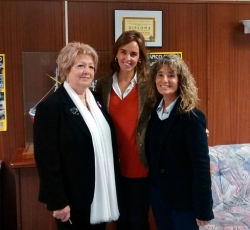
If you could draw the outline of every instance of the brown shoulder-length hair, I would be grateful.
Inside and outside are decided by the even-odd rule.
[[[123,46],[133,41],[134,41],[138,44],[139,48],[139,57],[140,63],[138,63],[135,70],[137,73],[138,78],[138,82],[143,81],[147,79],[147,51],[145,45],[145,40],[143,35],[139,32],[133,30],[129,31],[126,31],[122,33],[113,46],[113,56],[110,65],[113,75],[115,72],[119,72],[120,68],[120,67],[117,61],[115,61],[115,60],[117,53],[121,46]]]
[[[189,69],[187,65],[179,56],[175,55],[165,55],[164,57],[159,59],[154,63],[150,69],[149,78],[150,78],[148,86],[149,86],[148,93],[148,97],[155,102],[159,100],[163,96],[158,93],[155,82],[157,73],[161,68],[164,64],[165,65],[167,66],[177,74],[179,82],[179,85],[178,94],[181,100],[180,105],[179,112],[189,112],[197,106],[198,106],[199,101],[198,94],[198,88],[197,88],[195,80]]]
[[[65,81],[70,70],[74,64],[77,56],[80,54],[85,54],[91,56],[93,59],[94,65],[94,69],[95,73],[96,73],[98,65],[98,56],[96,50],[87,44],[78,42],[71,42],[66,45],[60,52],[57,59],[57,62],[59,70],[59,74],[61,82]]]

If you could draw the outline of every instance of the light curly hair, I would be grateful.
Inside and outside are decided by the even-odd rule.
[[[157,60],[150,69],[150,78],[148,86],[148,99],[155,103],[162,97],[157,90],[155,82],[157,73],[161,68],[164,64],[172,70],[177,74],[179,82],[178,94],[181,100],[179,110],[180,113],[189,112],[197,106],[199,102],[198,93],[198,89],[196,85],[196,82],[187,65],[179,56],[171,54],[163,56],[165,57]]]
[[[59,68],[59,74],[61,82],[65,81],[70,70],[74,64],[76,59],[79,54],[85,54],[91,56],[93,60],[94,64],[94,71],[96,74],[98,63],[98,56],[96,50],[87,44],[79,42],[71,42],[66,45],[60,52],[57,59],[57,63]]]

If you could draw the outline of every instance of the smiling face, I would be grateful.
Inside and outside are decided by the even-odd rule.
[[[84,91],[85,91],[87,87],[89,87],[94,77],[95,68],[93,58],[89,55],[83,54],[79,54],[76,58],[74,65],[71,68],[68,74],[68,82],[73,89],[78,93],[80,94]]]
[[[155,80],[156,86],[157,89],[160,94],[163,95],[163,98],[169,100],[174,101],[178,95],[179,84],[179,80],[177,75],[176,72],[171,69],[166,65],[163,65],[157,72]]]
[[[129,72],[134,71],[135,68],[139,60],[139,53],[140,53],[138,44],[134,41],[131,42],[120,47],[116,55],[117,60],[120,67],[120,72]]]

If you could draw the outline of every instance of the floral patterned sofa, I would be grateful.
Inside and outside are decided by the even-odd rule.
[[[250,144],[233,144],[231,145],[221,145],[209,147],[209,152],[211,161],[212,173],[212,185],[213,199],[214,203],[213,207],[215,218],[209,224],[204,227],[200,227],[200,230],[250,230]]]

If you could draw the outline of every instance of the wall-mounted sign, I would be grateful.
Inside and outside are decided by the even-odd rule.
[[[148,57],[149,61],[149,65],[152,66],[154,62],[160,58],[164,57],[164,56],[169,54],[173,54],[178,55],[182,60],[182,52],[150,52],[149,55],[149,59]]]
[[[5,56],[4,54],[0,54],[0,131],[6,131],[7,129],[7,121],[6,104],[6,90],[5,71]]]
[[[144,36],[147,48],[148,47],[162,47],[162,11],[154,11],[148,10],[150,11],[134,10],[115,10],[115,42],[121,34],[125,31],[135,30],[139,32]]]

